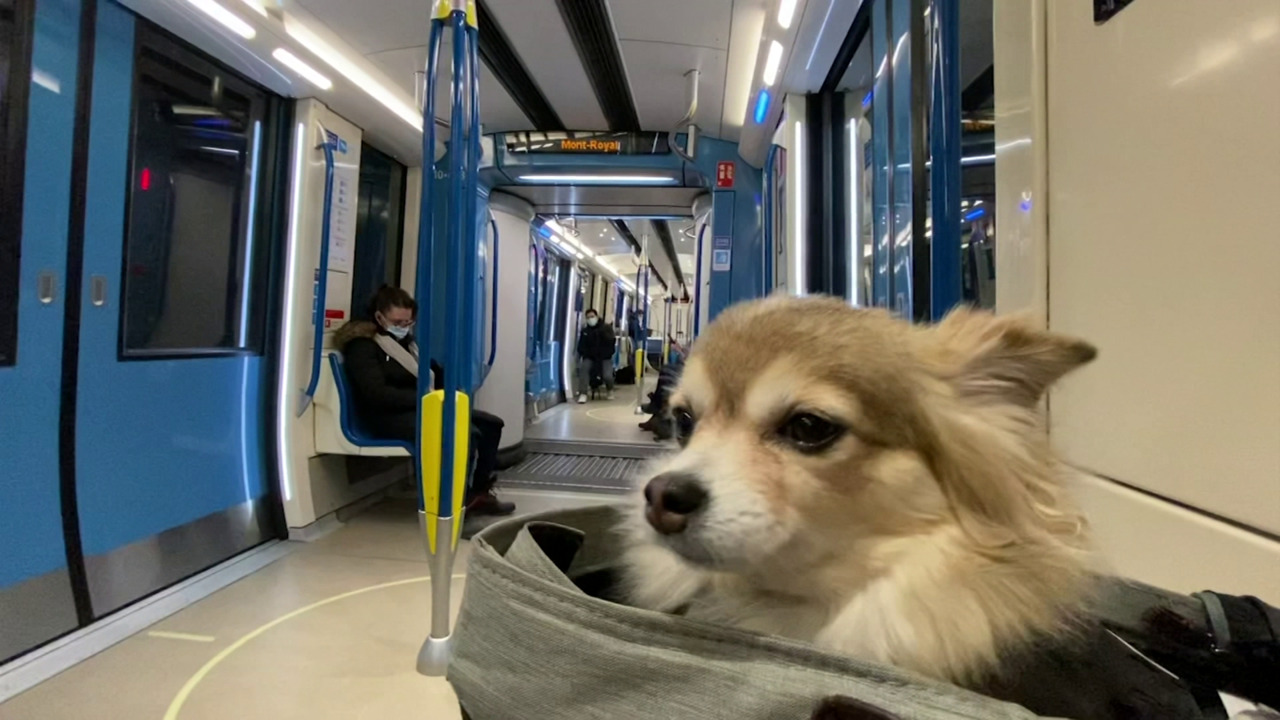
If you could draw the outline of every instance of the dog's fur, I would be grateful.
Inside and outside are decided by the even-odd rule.
[[[1084,342],[1035,330],[1021,321],[960,309],[934,327],[913,326],[881,311],[852,309],[836,299],[775,297],[730,308],[698,338],[670,405],[691,411],[697,424],[685,447],[652,470],[695,474],[709,493],[708,503],[680,534],[660,535],[645,523],[643,497],[628,519],[625,587],[630,603],[653,610],[687,610],[688,616],[813,642],[820,647],[967,685],[999,671],[999,658],[1035,640],[1068,632],[1090,588],[1085,524],[1064,495],[1069,471],[1054,459],[1042,421],[1039,401],[1053,381],[1095,357],[1095,350]],[[813,412],[849,429],[832,445],[820,453],[803,454],[778,436],[778,427],[796,412]]]

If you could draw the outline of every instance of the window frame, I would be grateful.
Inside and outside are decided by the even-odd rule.
[[[0,108],[0,137],[6,162],[0,182],[4,184],[0,199],[0,367],[16,367],[19,349],[20,292],[25,168],[34,32],[34,0],[11,0],[13,22],[3,24],[0,31],[9,34],[3,40],[9,45],[10,53],[3,104]]]
[[[268,346],[265,325],[259,320],[269,304],[264,277],[269,272],[271,228],[268,202],[272,191],[265,179],[271,177],[268,139],[273,131],[269,124],[270,93],[188,43],[147,21],[139,20],[135,40],[127,173],[125,178],[126,196],[119,289],[117,359],[122,362],[231,357],[264,357]],[[259,157],[256,198],[251,191],[255,184],[249,181],[253,166],[247,161],[237,221],[239,231],[229,254],[231,264],[242,262],[254,269],[237,282],[232,269],[227,298],[229,306],[247,293],[248,305],[239,313],[228,313],[230,323],[240,323],[247,312],[250,329],[245,344],[228,347],[198,347],[147,349],[129,348],[126,323],[129,286],[129,246],[133,221],[134,180],[137,176],[135,151],[139,145],[137,108],[145,77],[162,84],[196,93],[204,91],[183,69],[195,75],[220,78],[225,89],[248,101],[248,125],[259,124],[257,147],[253,148],[253,132],[248,135],[248,152]],[[252,258],[246,256],[244,246],[251,233],[253,237]],[[259,212],[242,212],[255,204]],[[250,218],[254,218],[253,228],[249,226]]]

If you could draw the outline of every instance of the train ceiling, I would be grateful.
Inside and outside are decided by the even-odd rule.
[[[745,114],[756,53],[767,8],[773,5],[765,0],[480,0],[481,116],[487,132],[518,130],[671,130],[687,108],[686,70],[700,69],[698,123],[708,135],[736,142]],[[296,0],[412,95],[417,71],[424,66],[429,23],[423,0]],[[442,98],[448,94],[447,81],[436,87]],[[447,41],[440,57],[449,58]],[[444,113],[448,103],[437,103]]]

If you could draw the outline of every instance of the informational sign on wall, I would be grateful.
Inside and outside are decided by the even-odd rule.
[[[715,236],[713,239],[712,262],[712,272],[726,272],[731,270],[732,237],[728,236]]]
[[[717,170],[716,187],[721,189],[734,188],[735,165],[733,161],[719,161],[717,164]]]
[[[330,259],[330,270],[348,273],[352,272],[356,215],[354,210],[356,199],[358,176],[358,166],[350,161],[348,143],[334,132],[328,131],[329,140],[334,146],[335,164],[333,194],[330,200],[331,220],[329,245]]]

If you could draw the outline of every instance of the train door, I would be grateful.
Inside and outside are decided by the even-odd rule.
[[[101,615],[247,549],[273,535],[266,474],[266,397],[271,375],[265,352],[269,233],[265,197],[274,183],[264,174],[275,105],[267,94],[110,3],[101,3],[98,15],[84,216],[83,295],[78,331],[78,379],[75,419],[76,498],[87,588],[94,615]]]
[[[58,9],[29,0],[0,4],[0,82],[4,82],[0,118],[3,200],[0,204],[0,399],[0,458],[4,458],[0,479],[0,548],[0,662],[75,628],[78,622],[64,530],[60,458],[63,336],[71,169],[78,39],[74,28],[58,24]],[[40,68],[33,83],[33,67]]]

